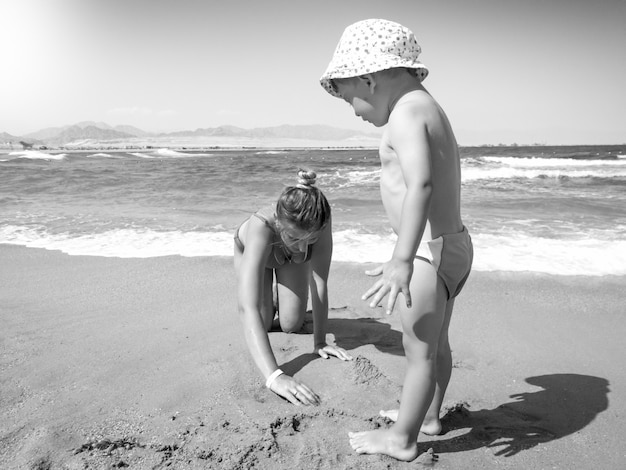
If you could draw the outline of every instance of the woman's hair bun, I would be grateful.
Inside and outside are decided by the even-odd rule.
[[[311,170],[306,170],[300,169],[298,172],[298,177],[297,181],[298,185],[309,186],[309,187],[314,185],[316,181],[317,176],[315,172]]]

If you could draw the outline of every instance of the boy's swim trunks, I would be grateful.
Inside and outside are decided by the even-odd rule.
[[[423,241],[418,248],[415,258],[421,258],[427,260],[437,271],[438,276],[443,280],[448,292],[448,299],[454,298],[459,294],[469,275],[473,259],[473,247],[470,235],[465,227],[461,232],[454,234],[445,234],[435,239],[427,241]]]

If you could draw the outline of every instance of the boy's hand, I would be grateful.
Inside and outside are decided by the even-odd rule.
[[[321,401],[319,396],[312,390],[308,386],[285,374],[282,374],[273,381],[270,386],[271,391],[284,398],[296,406],[303,405],[319,405]]]
[[[402,293],[405,297],[407,308],[410,308],[412,304],[409,286],[410,281],[413,271],[413,263],[391,259],[390,261],[372,270],[364,272],[368,275],[373,276],[383,275],[362,297],[362,301],[374,296],[369,306],[373,308],[380,304],[385,295],[389,294],[386,310],[386,314],[391,315],[398,295]]]

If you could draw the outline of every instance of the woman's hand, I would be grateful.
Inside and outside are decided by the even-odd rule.
[[[270,385],[270,390],[280,396],[297,406],[304,405],[319,405],[321,401],[319,396],[312,390],[308,386],[285,374],[280,374]]]
[[[334,356],[338,358],[343,361],[349,361],[353,359],[351,355],[348,354],[346,350],[337,346],[325,344],[316,345],[315,350],[322,358],[327,359],[331,356]]]

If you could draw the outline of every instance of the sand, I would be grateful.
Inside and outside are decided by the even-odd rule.
[[[455,367],[447,396],[443,435],[419,437],[420,458],[407,464],[382,456],[356,455],[349,446],[347,432],[389,425],[377,412],[397,405],[404,369],[399,318],[371,309],[358,299],[372,281],[362,273],[367,266],[335,262],[331,269],[330,332],[356,359],[352,363],[313,356],[310,319],[300,334],[270,333],[270,338],[281,368],[309,384],[324,400],[319,407],[294,407],[267,390],[246,349],[236,309],[234,277],[231,258],[193,258],[173,257],[134,259],[70,256],[55,251],[0,245],[0,469],[158,468],[275,469],[397,469],[429,467],[441,469],[625,469],[626,401],[624,285],[624,277],[566,277],[505,273],[473,273],[457,303],[451,331]]]

